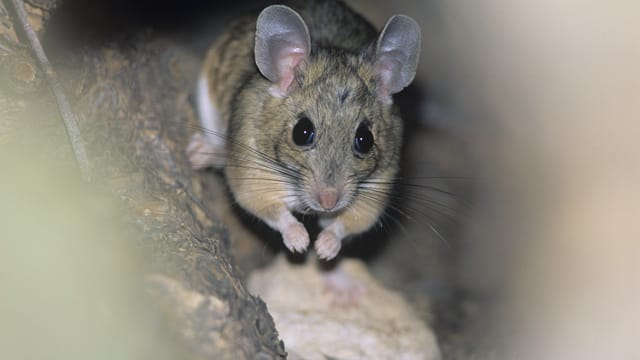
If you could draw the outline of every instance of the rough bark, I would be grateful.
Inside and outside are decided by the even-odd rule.
[[[210,174],[196,173],[190,169],[183,150],[197,122],[189,98],[197,63],[180,52],[174,51],[172,45],[155,39],[150,33],[125,42],[113,42],[92,48],[80,47],[71,52],[58,52],[53,66],[60,74],[68,96],[79,119],[82,137],[87,147],[93,181],[107,184],[131,212],[127,221],[141,230],[137,245],[144,250],[150,265],[146,280],[159,308],[173,320],[172,325],[194,351],[196,358],[237,359],[284,358],[286,354],[264,302],[248,293],[231,256],[228,235],[209,205],[212,187],[220,186]],[[49,135],[50,142],[40,144],[40,150],[73,161],[56,108],[55,102],[29,48],[16,30],[8,7],[0,6],[0,143],[13,141],[19,135],[32,130],[23,130],[33,114],[46,114],[35,127]],[[32,23],[42,34],[42,25],[55,7],[55,1],[30,1],[27,5]]]

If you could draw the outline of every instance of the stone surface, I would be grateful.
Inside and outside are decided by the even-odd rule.
[[[365,293],[352,306],[335,306],[333,294],[325,290],[325,276],[314,261],[307,261],[305,265],[292,264],[280,255],[268,268],[253,272],[248,279],[249,291],[261,297],[266,303],[291,359],[440,359],[440,352],[434,335],[424,322],[419,319],[414,310],[399,294],[383,287],[370,275],[366,267],[361,261],[353,259],[343,259],[338,266],[340,270],[365,288]]]

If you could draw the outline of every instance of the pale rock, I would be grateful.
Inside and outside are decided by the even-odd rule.
[[[365,359],[434,360],[442,358],[434,334],[418,316],[409,304],[397,293],[381,286],[369,273],[362,261],[351,259],[342,259],[338,269],[365,289],[365,293],[359,297],[357,303],[351,306],[337,306],[331,292],[326,291],[325,276],[314,261],[307,261],[304,265],[292,264],[281,255],[268,268],[253,272],[248,279],[248,290],[263,299],[275,321],[277,329],[291,359],[318,360],[334,359],[345,360]]]

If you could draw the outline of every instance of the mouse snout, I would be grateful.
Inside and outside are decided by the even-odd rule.
[[[326,210],[330,210],[334,208],[338,202],[340,195],[339,191],[336,187],[328,186],[321,186],[317,191],[317,198],[318,202],[322,208]]]

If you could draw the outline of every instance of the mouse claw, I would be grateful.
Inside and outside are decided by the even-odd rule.
[[[292,252],[304,252],[307,248],[310,242],[308,233],[305,228],[300,222],[290,224],[286,227],[285,231],[282,232],[283,240],[286,247]]]
[[[330,260],[334,258],[338,253],[341,248],[341,242],[338,238],[333,231],[327,230],[323,230],[319,235],[315,243],[315,249],[317,253],[319,258],[325,260]]]

